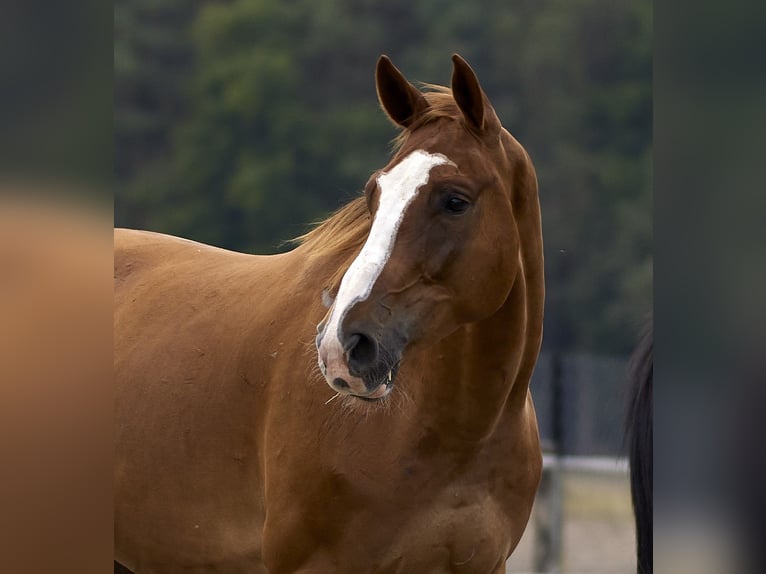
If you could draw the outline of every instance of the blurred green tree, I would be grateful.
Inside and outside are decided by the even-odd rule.
[[[192,72],[194,47],[189,29],[202,0],[114,0],[114,143],[115,219],[117,224],[162,229],[165,211],[171,208],[161,201],[173,183],[174,150],[172,144],[172,133],[182,119],[189,104],[187,88]]]

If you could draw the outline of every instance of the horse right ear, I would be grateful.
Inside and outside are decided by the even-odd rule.
[[[428,107],[425,97],[417,88],[407,81],[403,74],[397,69],[386,55],[381,55],[377,63],[375,78],[378,98],[382,107],[390,119],[396,124],[406,128],[416,121]]]

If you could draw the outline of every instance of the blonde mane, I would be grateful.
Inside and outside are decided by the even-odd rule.
[[[364,196],[362,195],[351,200],[324,220],[317,223],[313,229],[302,235],[292,240],[292,242],[308,247],[314,256],[332,255],[351,250],[361,246],[368,235],[371,225],[371,219]]]
[[[307,247],[313,256],[339,255],[344,253],[350,255],[355,254],[361,247],[368,236],[371,225],[371,219],[364,196],[359,196],[348,203],[319,223],[310,231],[294,239],[293,242]],[[451,88],[430,84],[421,84],[427,91],[423,93],[429,105],[426,111],[412,124],[400,132],[393,141],[394,154],[402,148],[412,132],[427,124],[442,118],[460,119],[461,113],[454,100]]]

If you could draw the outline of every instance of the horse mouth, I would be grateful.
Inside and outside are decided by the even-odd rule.
[[[399,368],[399,363],[396,363],[382,378],[382,380],[378,379],[369,380],[367,377],[364,377],[368,387],[372,387],[375,382],[378,383],[373,392],[368,395],[353,395],[355,397],[368,402],[373,402],[378,401],[388,396],[393,389]]]

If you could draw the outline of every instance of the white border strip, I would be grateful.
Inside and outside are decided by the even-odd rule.
[[[564,470],[582,471],[602,473],[607,474],[620,474],[627,473],[629,469],[627,458],[623,457],[593,456],[559,456],[551,454],[543,454],[543,466],[547,469],[558,467]]]

